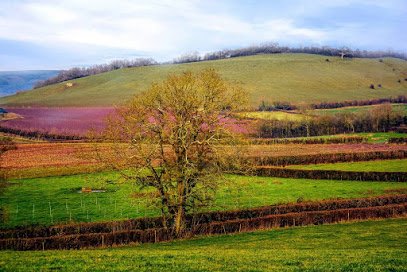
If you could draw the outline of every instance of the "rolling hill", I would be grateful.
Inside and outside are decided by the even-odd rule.
[[[12,95],[16,93],[16,91],[20,90],[24,90],[31,89],[35,81],[48,78],[57,75],[59,71],[55,70],[35,70],[31,71],[0,71],[0,96]]]
[[[146,90],[151,83],[163,81],[168,73],[180,73],[186,70],[196,70],[209,67],[217,68],[220,73],[230,81],[238,82],[251,94],[251,106],[256,107],[262,100],[287,101],[292,103],[355,100],[387,97],[407,94],[407,61],[391,58],[383,58],[382,62],[377,59],[346,59],[342,60],[338,57],[328,57],[319,55],[303,54],[274,54],[272,55],[259,55],[193,63],[172,65],[162,65],[143,67],[127,68],[69,81],[75,85],[67,88],[66,82],[48,86],[19,94],[0,98],[0,105],[5,106],[77,107],[108,107],[134,94]],[[369,88],[372,83],[376,88]]]

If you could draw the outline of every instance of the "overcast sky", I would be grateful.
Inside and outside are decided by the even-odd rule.
[[[346,46],[356,49],[407,51],[407,0],[354,0],[312,0],[308,1],[294,0],[281,1],[263,0],[242,1],[226,0],[128,0],[65,0],[0,0],[0,70],[60,69],[104,63],[114,59],[123,58],[152,57],[160,61],[170,60],[183,53],[198,51],[202,53],[227,48],[237,48],[265,42],[277,42],[283,45],[319,45]]]

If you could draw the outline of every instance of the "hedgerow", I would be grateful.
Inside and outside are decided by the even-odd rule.
[[[192,230],[184,234],[184,237],[189,237],[197,235],[205,235],[222,234],[251,231],[255,230],[296,226],[315,225],[334,223],[344,221],[383,218],[389,218],[399,216],[405,216],[407,213],[407,203],[402,204],[373,207],[334,210],[326,211],[316,211],[271,215],[258,218],[230,220],[222,222],[214,222],[195,225]],[[134,230],[106,233],[96,233],[46,237],[14,239],[4,239],[0,240],[0,249],[17,250],[80,249],[98,247],[114,246],[137,243],[154,243],[171,240],[177,238],[174,234],[173,230],[169,228],[156,228],[158,229]]]

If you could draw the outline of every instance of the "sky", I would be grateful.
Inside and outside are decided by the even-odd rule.
[[[0,0],[0,71],[52,69],[68,69],[72,67],[106,63],[114,59],[131,59],[141,57],[151,57],[159,61],[168,61],[182,54],[198,51],[202,53],[228,48],[232,49],[269,42],[273,42],[294,47],[312,45],[317,46],[328,45],[334,47],[348,46],[353,49],[407,51],[407,0],[401,0],[340,0],[288,0],[284,1],[262,0],[91,0]]]

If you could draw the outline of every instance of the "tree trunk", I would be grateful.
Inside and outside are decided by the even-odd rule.
[[[185,226],[185,213],[184,209],[182,205],[178,206],[175,216],[175,228],[176,236],[180,237],[182,234],[184,230]]]

